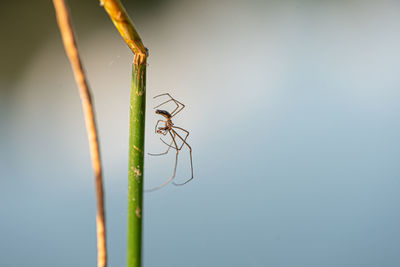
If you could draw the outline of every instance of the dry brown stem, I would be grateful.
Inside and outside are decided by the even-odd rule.
[[[56,11],[57,20],[63,40],[64,46],[73,70],[76,82],[78,86],[84,114],[86,127],[88,135],[91,156],[95,179],[95,183],[97,202],[97,217],[96,215],[97,233],[98,261],[98,267],[107,267],[107,261],[106,238],[104,198],[102,171],[98,139],[94,113],[94,109],[89,88],[80,59],[74,35],[72,29],[68,10],[64,0],[52,0]]]
[[[142,64],[146,61],[147,53],[146,48],[145,48],[141,39],[125,9],[119,0],[100,0],[100,3],[104,8],[110,17],[115,26],[129,47],[135,55],[134,64]]]

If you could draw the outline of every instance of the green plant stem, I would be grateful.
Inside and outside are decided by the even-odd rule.
[[[143,189],[144,142],[145,114],[146,76],[147,52],[140,37],[126,11],[119,0],[100,0],[100,3],[104,8],[122,37],[135,56],[133,61],[131,91],[130,114],[129,154],[128,193],[127,251],[127,267],[141,267],[142,241]]]
[[[127,248],[127,267],[141,267],[142,239],[142,219],[143,211],[142,207],[143,201],[143,180],[144,158],[145,114],[146,86],[146,61],[139,63],[135,61],[133,64],[132,71],[130,114],[129,150],[129,163],[128,186],[128,197]]]

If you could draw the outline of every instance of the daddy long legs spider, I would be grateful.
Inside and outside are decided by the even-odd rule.
[[[179,186],[183,185],[187,183],[193,179],[192,147],[186,141],[189,135],[189,131],[177,126],[172,123],[172,118],[184,109],[185,105],[175,99],[168,93],[165,93],[155,96],[154,99],[163,96],[168,96],[169,99],[154,107],[156,114],[163,116],[165,120],[159,119],[155,126],[155,133],[164,135],[165,136],[169,134],[172,140],[171,139],[170,145],[161,138],[159,139],[167,146],[167,150],[164,152],[156,154],[148,153],[149,155],[156,156],[166,155],[171,149],[175,149],[176,153],[174,167],[172,175],[167,181],[160,185],[156,187],[145,191],[149,192],[158,190],[170,183],[175,177],[178,159],[178,155],[182,148],[186,145],[189,150],[190,159],[191,175],[189,179],[182,183],[177,183],[173,182],[174,185]],[[168,111],[159,109],[158,108],[172,101],[177,107],[170,113]],[[175,130],[179,130],[185,132],[185,137],[183,137]],[[178,146],[177,138],[183,143]],[[159,123],[164,123],[164,126],[158,127]]]

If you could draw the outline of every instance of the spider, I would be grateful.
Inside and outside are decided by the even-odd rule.
[[[155,133],[164,135],[165,137],[168,133],[172,139],[170,144],[166,143],[160,136],[161,141],[168,146],[167,150],[165,152],[156,154],[148,153],[149,155],[154,156],[166,155],[169,151],[171,147],[176,150],[176,156],[175,163],[172,175],[167,181],[160,185],[156,187],[145,191],[149,192],[158,190],[165,186],[172,181],[175,177],[176,170],[177,166],[179,152],[185,144],[188,147],[190,156],[191,173],[191,177],[183,183],[177,183],[173,182],[174,185],[179,186],[183,185],[187,183],[193,179],[192,147],[186,142],[190,132],[180,127],[175,126],[172,122],[172,118],[182,111],[185,105],[175,99],[168,93],[164,93],[153,97],[154,99],[163,96],[168,96],[170,99],[161,103],[154,108],[156,114],[163,116],[166,120],[158,120],[155,126]],[[167,110],[156,109],[161,106],[171,101],[175,103],[176,107],[170,114]],[[184,138],[177,133],[175,129],[181,130],[186,133]],[[182,142],[182,144],[178,146],[176,140],[177,136]],[[158,127],[159,123],[164,123],[164,127]]]

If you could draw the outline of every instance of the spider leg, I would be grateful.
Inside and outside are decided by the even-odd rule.
[[[172,145],[173,141],[173,139],[170,144],[168,144],[163,140],[160,138],[162,142],[164,142],[168,147],[166,151],[161,153],[148,153],[148,155],[154,156],[158,156],[167,154],[169,151],[171,147],[175,149]]]
[[[179,107],[176,102],[172,99],[171,99],[169,100],[168,100],[164,102],[163,102],[160,104],[154,107],[153,109],[155,109],[169,102],[173,101],[177,106],[171,113],[172,115]]]
[[[191,178],[190,178],[186,181],[182,183],[177,183],[173,182],[174,185],[179,186],[183,185],[187,183],[193,179],[193,171],[192,154],[192,149],[190,145],[178,134],[175,130],[171,129],[172,132],[182,140],[185,145],[189,148],[190,156],[191,172]],[[176,142],[175,143],[176,145]]]
[[[172,144],[172,140],[171,143],[168,148],[167,151],[166,151],[162,153],[148,153],[148,155],[155,156],[157,156],[167,154]],[[158,120],[155,127],[155,133],[157,133],[157,127],[160,122],[166,122],[162,120]],[[162,141],[165,143],[163,140]]]
[[[178,103],[182,106],[181,107],[178,111],[175,110],[179,109],[177,107],[171,114],[171,118],[175,116],[176,115],[185,108],[185,105],[177,100],[175,99],[173,99],[173,100],[178,107],[180,106],[176,103]]]
[[[172,138],[172,140],[175,146],[176,150],[176,156],[175,163],[172,175],[167,181],[160,185],[154,188],[147,190],[144,191],[147,192],[152,192],[158,190],[162,188],[172,181],[174,179],[176,171],[178,159],[178,154],[179,150],[177,149],[177,145],[174,136],[170,133],[172,132],[169,132]]]
[[[157,133],[157,127],[160,122],[166,122],[162,120],[158,120],[155,126],[155,133]]]
[[[186,141],[186,139],[187,139],[189,135],[189,131],[186,130],[180,127],[174,126],[171,127],[174,128],[179,129],[185,132],[186,134],[185,138],[184,136],[184,141]],[[181,148],[186,144],[183,142],[179,149],[179,150],[183,149]]]
[[[169,93],[163,93],[165,94],[161,94],[154,97],[152,98],[155,98],[166,95],[166,96],[170,97],[170,99],[160,104],[153,108],[155,109],[171,101],[173,101],[175,103],[176,107],[171,113],[171,118],[175,116],[177,114],[183,109],[185,108],[185,105],[180,102],[172,97]],[[179,104],[181,105],[180,110],[179,108]]]
[[[173,145],[172,147],[173,140],[172,139],[171,144],[166,143],[162,138],[159,139],[166,145],[171,148],[176,149]],[[175,135],[174,133],[174,137],[175,139]]]
[[[174,141],[174,139],[172,139],[169,145],[167,142],[165,142],[160,136],[160,139],[164,144],[168,146],[167,150],[165,152],[159,153],[148,153],[148,155],[154,156],[158,156],[167,154],[168,153],[170,148],[177,149],[173,146],[172,145]],[[170,131],[166,131],[164,135],[169,132]],[[174,134],[174,138],[175,138],[175,132]]]
[[[161,96],[167,95],[171,97],[172,98],[169,94],[170,93],[162,93],[164,94],[160,94],[153,97],[153,99],[157,98]]]
[[[171,101],[174,101],[175,105],[177,106],[171,114],[176,110],[179,106],[174,100],[169,93],[163,93],[165,94],[161,94],[153,97],[153,99],[158,98],[158,97],[166,95],[170,97],[170,99],[154,107],[154,109],[155,109]]]

